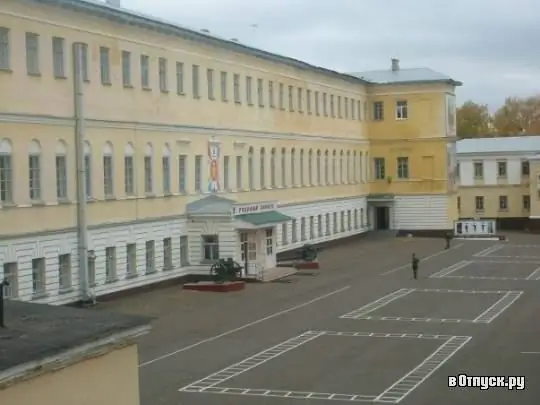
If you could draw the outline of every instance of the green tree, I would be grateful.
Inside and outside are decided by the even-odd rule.
[[[502,136],[506,135],[510,136],[519,134],[536,135],[540,135],[540,95],[525,98],[511,97],[506,98],[504,105],[499,108],[495,113],[493,117],[493,124],[497,133]]]
[[[492,119],[487,106],[488,105],[478,104],[470,100],[464,103],[461,107],[457,108],[456,114],[457,116],[457,135],[461,138],[473,138],[490,136],[492,126],[491,123]]]

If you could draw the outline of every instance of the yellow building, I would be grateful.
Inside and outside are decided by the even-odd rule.
[[[149,330],[149,319],[118,314],[14,301],[6,302],[6,328],[0,328],[0,339],[2,343],[2,354],[0,358],[0,405],[95,405],[140,405],[138,353],[135,339]]]
[[[392,229],[399,233],[435,233],[451,229],[457,216],[453,172],[455,160],[455,89],[460,83],[429,69],[401,69],[396,59],[388,69],[377,72],[343,74],[211,35],[207,32],[191,30],[131,12],[117,6],[81,0],[3,1],[0,13],[0,259],[5,277],[10,280],[9,295],[20,299],[59,304],[207,271],[213,259],[229,257],[247,264],[246,277],[258,277],[276,266],[276,254],[310,243],[320,243],[355,235],[373,229]],[[87,218],[88,232],[77,232],[78,218]],[[77,196],[77,173],[84,173],[84,181]],[[74,68],[78,50],[80,70]],[[87,212],[78,216],[78,205]]]
[[[457,142],[458,174],[459,196],[458,200],[459,216],[463,219],[479,218],[486,219],[497,219],[498,229],[517,230],[540,228],[540,136],[465,139]]]

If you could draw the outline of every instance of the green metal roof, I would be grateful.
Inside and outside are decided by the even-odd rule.
[[[293,218],[287,215],[281,213],[277,211],[269,211],[265,212],[241,215],[236,216],[234,219],[249,223],[256,226],[286,222],[292,220]]]

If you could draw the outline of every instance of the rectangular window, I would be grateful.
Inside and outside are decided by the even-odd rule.
[[[85,191],[87,199],[91,199],[92,197],[92,168],[91,155],[87,153],[84,157],[85,179]]]
[[[340,120],[342,117],[342,98],[341,96],[337,96],[337,115]]]
[[[484,176],[483,171],[483,163],[481,162],[474,162],[474,178],[477,179],[483,179]]]
[[[306,90],[306,106],[307,112],[310,116],[312,113],[312,94],[311,90],[307,89]]]
[[[176,62],[176,74],[177,94],[180,95],[184,95],[184,63],[180,62]]]
[[[242,156],[237,156],[236,159],[236,189],[239,190],[243,189],[243,185],[242,168],[243,161],[242,160]]]
[[[358,209],[355,209],[354,212],[354,229],[358,229],[359,227],[358,213]]]
[[[294,110],[294,97],[293,90],[294,92],[293,86],[288,86],[288,108],[290,112],[293,112]]]
[[[246,101],[248,105],[253,105],[252,92],[252,77],[248,76],[246,78]]]
[[[58,266],[59,288],[60,291],[65,290],[63,291],[70,289],[72,286],[72,279],[71,258],[71,254],[63,254],[58,256]]]
[[[506,196],[499,196],[499,211],[507,211],[508,209],[508,197]]]
[[[30,75],[40,75],[39,50],[39,35],[34,33],[27,32],[25,36],[26,54],[26,63],[27,73]]]
[[[327,213],[325,215],[325,233],[326,235],[330,235],[331,233],[331,222],[330,215],[331,214]]]
[[[60,200],[65,200],[68,198],[67,187],[67,159],[65,155],[56,155],[56,184],[57,198]],[[0,168],[1,171],[1,165]],[[1,176],[0,179],[1,182]]]
[[[170,157],[168,156],[163,156],[162,159],[162,172],[163,192],[166,196],[167,195],[171,193],[171,176]]]
[[[291,239],[292,243],[296,243],[298,241],[297,232],[297,220],[295,219],[294,218],[291,222]]]
[[[212,69],[207,69],[207,87],[208,85],[207,92],[208,92],[207,96],[209,100],[215,100],[214,93],[214,70]]]
[[[200,82],[199,73],[200,67],[197,65],[192,65],[192,92],[193,98],[198,99],[200,98],[200,93],[199,80]]]
[[[306,218],[302,217],[300,221],[300,239],[301,241],[305,241],[306,239]]]
[[[230,171],[230,156],[224,156],[223,167],[223,187],[225,191],[230,190],[230,183],[229,179]]]
[[[125,194],[129,196],[134,195],[134,161],[133,156],[124,156],[124,184]]]
[[[288,245],[288,224],[286,223],[282,223],[281,226],[281,244],[284,245]]]
[[[379,157],[373,159],[374,163],[375,179],[380,180],[385,179],[386,175],[385,174],[385,158],[377,158]]]
[[[186,186],[187,178],[187,155],[179,155],[178,161],[179,163],[178,169],[179,181],[179,192],[182,193],[186,193],[187,191],[187,184]]]
[[[336,117],[335,112],[335,96],[331,94],[330,97],[330,115],[333,119],[334,118]]]
[[[223,71],[220,74],[221,95],[221,100],[226,103],[228,100],[228,88],[227,84],[228,76],[227,72]]]
[[[261,149],[260,158],[260,188],[262,189],[266,187],[266,175],[265,177],[266,171],[266,161],[265,151]]]
[[[352,230],[352,219],[351,210],[347,210],[347,230],[350,231]]]
[[[149,194],[153,193],[153,176],[152,157],[150,156],[145,156],[144,159],[144,174],[145,194]]]
[[[344,97],[344,118],[347,119],[349,118],[349,99],[348,97]]]
[[[497,162],[497,173],[499,178],[506,178],[507,176],[507,163],[505,162],[499,161],[501,162]]]
[[[34,296],[38,296],[43,295],[46,291],[46,279],[45,262],[45,258],[37,258],[32,260],[32,291]]]
[[[111,84],[110,69],[110,49],[106,47],[100,47],[100,73],[101,83],[105,85]]]
[[[0,70],[9,70],[11,65],[10,50],[10,32],[9,28],[4,27],[0,27]]]
[[[404,120],[408,119],[408,102],[405,100],[399,100],[397,101],[396,102],[396,120]]]
[[[131,87],[132,83],[131,76],[131,53],[127,51],[122,51],[122,76],[123,86],[127,87]]]
[[[285,108],[285,103],[284,99],[285,95],[285,90],[284,85],[283,83],[279,83],[279,108],[280,110],[284,110]]]
[[[173,268],[172,247],[172,238],[168,237],[163,239],[163,266],[164,270],[168,270]]]
[[[476,211],[483,211],[484,209],[484,197],[482,196],[476,196],[475,199],[475,207]]]
[[[12,159],[11,155],[5,154],[0,154],[0,202],[4,203],[13,201],[13,174]]]
[[[184,267],[189,265],[190,261],[189,262],[188,236],[183,235],[185,236],[180,236],[180,263],[181,267]]]
[[[202,235],[203,253],[203,261],[217,261],[219,258],[219,240],[218,235]]]
[[[340,214],[341,230],[341,232],[345,232],[345,211],[341,211]]]
[[[145,55],[141,55],[140,58],[140,65],[141,83],[141,87],[144,89],[150,89],[150,71],[149,73],[150,67],[149,56]]]
[[[155,241],[153,240],[149,240],[151,241],[146,241],[145,246],[145,273],[147,274],[151,274],[155,272],[156,271],[155,256]]]
[[[275,108],[274,86],[274,82],[273,81],[269,81],[268,84],[268,93],[269,105],[271,108]]]
[[[461,210],[461,198],[459,195],[457,198],[457,206],[458,214]]]
[[[334,212],[333,215],[333,232],[334,234],[338,233],[338,221],[337,212]]]
[[[528,161],[522,161],[521,166],[521,175],[524,177],[526,177],[530,175],[530,165]]]
[[[89,80],[88,67],[88,45],[83,43],[81,44],[82,62],[82,76],[83,80],[88,82]]]
[[[380,121],[384,120],[384,104],[382,101],[378,101],[373,103],[373,120],[376,121]]]
[[[7,262],[3,264],[3,280],[7,281],[7,285],[4,285],[4,298],[9,299],[17,298],[18,294],[18,270],[16,262]]]
[[[105,197],[112,197],[114,194],[114,187],[113,180],[114,176],[113,167],[113,157],[109,155],[105,155],[107,156],[103,156],[103,169],[104,193]]]
[[[314,98],[315,114],[316,116],[320,116],[320,112],[319,97],[319,93],[320,92],[316,91],[314,93]]]
[[[309,233],[310,231],[309,239],[311,240],[315,239],[315,223],[314,216],[310,216],[309,219]]]
[[[324,117],[326,117],[328,116],[327,93],[324,93],[323,91],[322,97],[323,113]]]
[[[133,276],[137,274],[137,258],[136,243],[131,243],[126,245],[126,272],[128,276]]]
[[[297,99],[298,111],[301,113],[303,113],[303,89],[299,87],[297,90]]]
[[[30,200],[35,201],[41,201],[41,180],[40,155],[29,155],[29,194]]]
[[[116,247],[106,247],[105,252],[105,270],[106,282],[112,282],[116,281],[117,277],[116,264],[117,266],[116,257]]]
[[[195,155],[195,166],[194,181],[195,191],[200,193],[202,190],[202,157],[201,155],[197,155],[196,157]]]
[[[163,93],[167,93],[168,91],[168,63],[167,59],[163,58],[159,58],[158,60],[159,78],[159,87],[161,92]]]
[[[523,195],[522,198],[522,206],[523,210],[527,210],[526,211],[530,210],[530,196],[528,195]]]
[[[397,160],[397,177],[400,179],[408,179],[409,177],[409,162],[408,157],[398,157]]]
[[[264,98],[263,83],[263,79],[259,78],[258,80],[257,78],[257,86],[258,106],[260,107],[264,107]]]
[[[250,150],[248,157],[248,188],[251,190],[255,189],[254,188],[254,169],[253,154]]]
[[[240,80],[240,75],[238,74],[234,74],[233,78],[234,90],[234,99],[235,103],[241,103],[241,99]]]
[[[320,213],[317,217],[317,236],[319,237],[323,236],[323,217]]]
[[[92,287],[96,285],[95,278],[96,273],[95,262],[96,264],[95,254],[94,250],[89,250],[88,253],[87,263],[88,277],[88,283],[89,287]]]
[[[66,78],[65,65],[65,39],[60,37],[53,37],[52,41],[53,63],[53,71],[54,77],[59,78]]]

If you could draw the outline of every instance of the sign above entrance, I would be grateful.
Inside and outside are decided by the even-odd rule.
[[[277,209],[277,202],[260,202],[262,203],[242,204],[237,204],[232,207],[232,216],[240,215],[260,213],[269,211],[273,211]]]

